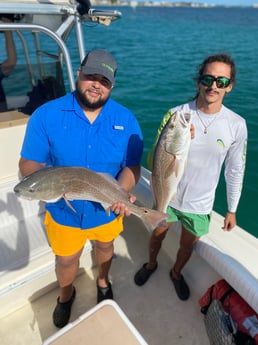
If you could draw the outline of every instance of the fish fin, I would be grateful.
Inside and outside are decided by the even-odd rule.
[[[101,202],[99,202],[105,211],[108,216],[110,216],[111,207],[110,204]]]
[[[67,200],[65,196],[63,196],[64,200],[65,200],[66,204],[72,211],[76,213],[76,211],[68,200],[68,198]]]
[[[176,193],[174,193],[171,198],[171,201],[174,201],[176,198]]]
[[[175,176],[178,177],[180,165],[180,161],[176,158],[175,163],[175,171],[174,169],[175,173]]]
[[[180,173],[181,174],[182,174],[182,170],[183,168],[183,173],[186,167],[186,161],[184,162],[183,163],[182,159],[180,159],[176,158],[175,163],[175,176],[178,177]]]
[[[110,216],[110,206],[106,208],[104,208],[107,215]],[[102,206],[103,208],[103,205]]]
[[[171,162],[166,169],[165,173],[164,174],[164,178],[166,179],[170,178],[173,173],[175,173],[177,176],[177,170],[178,168],[177,163],[177,159],[176,159],[172,161]]]

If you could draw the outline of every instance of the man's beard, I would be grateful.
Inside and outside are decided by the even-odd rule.
[[[76,84],[76,96],[79,102],[80,103],[87,109],[95,110],[103,107],[107,101],[108,99],[109,98],[104,99],[100,99],[97,101],[93,103],[88,101],[88,100],[84,93],[80,90],[78,86],[78,81]]]

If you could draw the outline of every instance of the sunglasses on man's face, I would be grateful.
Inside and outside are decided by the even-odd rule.
[[[217,77],[217,78],[211,75],[202,75],[200,78],[200,83],[205,86],[210,87],[211,87],[215,80],[217,88],[225,88],[229,86],[231,82],[231,81],[229,78],[225,77]]]

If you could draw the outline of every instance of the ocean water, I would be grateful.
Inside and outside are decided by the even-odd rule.
[[[226,96],[224,104],[242,116],[246,119],[249,133],[246,171],[241,199],[239,205],[237,215],[238,225],[258,238],[258,228],[256,218],[258,194],[258,47],[258,9],[248,8],[174,8],[152,7],[114,7],[122,13],[122,18],[114,22],[108,27],[90,23],[84,24],[85,42],[85,49],[103,48],[108,50],[116,56],[119,65],[116,84],[112,92],[112,97],[131,109],[139,120],[144,136],[145,148],[142,164],[146,167],[146,155],[151,146],[162,116],[171,107],[189,101],[196,93],[196,87],[193,80],[198,65],[206,55],[221,52],[230,53],[236,62],[237,68],[237,82],[232,92]],[[221,180],[218,187],[214,206],[214,210],[223,215],[227,212],[224,177],[222,172]],[[69,44],[72,59],[76,61],[78,57],[75,53],[74,41]]]

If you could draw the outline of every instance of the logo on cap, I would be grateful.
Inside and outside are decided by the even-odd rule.
[[[114,73],[114,69],[110,66],[104,63],[102,63],[102,66],[105,67],[113,73]]]

